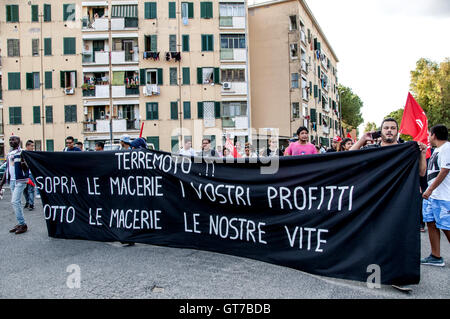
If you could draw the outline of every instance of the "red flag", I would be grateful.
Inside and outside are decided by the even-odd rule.
[[[412,136],[414,141],[422,142],[428,146],[427,154],[427,158],[431,157],[431,152],[429,143],[428,138],[428,121],[425,113],[418,103],[409,92],[404,110],[400,128],[400,133]]]
[[[237,151],[237,150],[233,144],[232,144],[231,140],[227,137],[226,141],[225,146],[233,156],[235,158],[240,158],[241,156]]]

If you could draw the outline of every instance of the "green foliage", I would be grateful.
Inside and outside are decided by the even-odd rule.
[[[377,131],[378,129],[377,125],[373,122],[368,122],[368,124],[367,122],[364,130],[364,133],[368,132]]]
[[[346,130],[357,129],[359,125],[363,123],[364,121],[362,117],[361,110],[363,103],[359,96],[353,93],[351,89],[340,84],[338,88],[340,98],[343,126]]]

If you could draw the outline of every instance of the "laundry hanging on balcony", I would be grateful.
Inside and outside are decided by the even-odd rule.
[[[112,17],[115,18],[138,18],[138,16],[137,5],[113,5],[112,8]]]

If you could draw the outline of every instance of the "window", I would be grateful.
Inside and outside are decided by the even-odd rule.
[[[48,151],[52,151],[53,153],[54,149],[54,140],[52,139],[48,140],[46,140],[46,150]]]
[[[33,124],[40,124],[40,106],[33,106]]]
[[[171,120],[177,120],[178,118],[178,103],[176,102],[171,102],[170,105],[171,116]]]
[[[220,3],[220,16],[223,17],[245,17],[245,6],[244,4],[232,3]]]
[[[29,90],[35,89],[39,89],[40,87],[40,73],[38,72],[33,72],[31,73],[26,73],[26,88]]]
[[[220,69],[218,68],[197,68],[197,84],[210,84],[214,83],[218,84],[220,81],[219,77],[220,73]]]
[[[157,19],[157,3],[155,2],[145,2],[145,19]]]
[[[39,56],[39,39],[32,39],[32,56]]]
[[[171,68],[169,69],[170,73],[170,85],[176,85],[178,84],[177,77],[177,68]]]
[[[202,2],[200,3],[201,13],[201,18],[208,19],[214,18],[213,17],[213,3],[211,2]]]
[[[67,55],[76,54],[76,38],[66,38],[66,36],[63,40],[63,47],[64,55]]]
[[[292,30],[296,30],[298,29],[297,26],[297,19],[296,15],[294,15],[289,17],[290,19],[290,28],[291,32]]]
[[[188,67],[183,67],[182,69],[183,81],[183,85],[190,85],[190,68]]]
[[[176,40],[176,35],[169,35],[169,51],[172,52],[179,52],[177,51]]]
[[[302,76],[302,96],[303,100],[308,101],[308,95],[307,80],[306,78]]]
[[[141,84],[144,85],[149,84],[153,84],[162,85],[163,83],[163,69],[159,68],[160,69],[141,69]]]
[[[236,102],[222,102],[222,109],[221,116],[224,117],[246,116],[247,116],[247,102],[243,101],[238,101]]]
[[[45,109],[45,113],[46,123],[53,123],[53,106],[46,106]]]
[[[176,17],[176,2],[169,2],[169,19],[175,19]]]
[[[44,54],[45,56],[49,56],[52,55],[52,39],[50,38],[45,38],[44,41]]]
[[[77,122],[77,118],[76,105],[65,105],[65,122],[68,123]]]
[[[77,72],[75,71],[61,71],[60,74],[60,82],[61,88],[73,88],[77,87]]]
[[[202,45],[202,51],[214,51],[213,35],[201,35]]]
[[[298,58],[298,47],[296,43],[292,44],[290,44],[290,55],[291,59],[295,59]]]
[[[63,4],[63,21],[75,21],[75,4]]]
[[[18,39],[8,39],[7,41],[7,45],[8,57],[16,57],[20,56],[20,40]]]
[[[177,136],[172,136],[171,139],[171,152],[176,153],[179,151],[179,137]]]
[[[44,4],[44,22],[50,22],[51,20],[51,5],[49,4]]]
[[[19,22],[19,6],[17,5],[6,5],[6,22]]]
[[[189,52],[190,50],[189,39],[189,35],[182,35],[182,51],[185,52]]]
[[[193,2],[182,2],[182,18],[194,19],[194,10],[193,8],[194,6]]]
[[[297,102],[293,102],[292,105],[292,118],[295,119],[300,118],[300,116],[299,103]]]
[[[146,104],[146,115],[147,113],[146,119],[149,120],[158,120],[158,103],[152,102]]]
[[[221,48],[234,49],[244,49],[246,48],[246,44],[245,35],[243,34],[222,34],[220,38],[221,40]]]
[[[19,90],[21,89],[20,76],[20,72],[14,72],[12,73],[8,73],[8,90]]]
[[[145,38],[145,51],[149,52],[157,52],[157,35],[146,35]]]
[[[184,119],[190,119],[191,117],[191,105],[189,101],[185,101],[184,103],[183,101],[183,113]]]
[[[34,146],[35,151],[42,151],[42,147],[41,140],[34,140],[34,142],[35,148]]]
[[[159,136],[148,136],[147,139],[147,143],[150,143],[154,145],[155,149],[155,150],[159,150]]]
[[[45,74],[45,89],[52,89],[52,71],[46,71]]]
[[[38,22],[38,5],[32,5],[31,8],[31,21],[34,22]]]
[[[222,82],[245,82],[245,69],[222,69],[221,72],[221,76]]]
[[[19,106],[15,107],[9,107],[9,111],[10,123],[11,125],[15,125],[22,124],[21,117],[21,107]]]
[[[297,73],[292,73],[291,76],[291,88],[299,88],[299,84],[298,82],[299,78],[299,74]]]

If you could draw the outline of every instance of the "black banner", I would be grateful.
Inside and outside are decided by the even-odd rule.
[[[420,204],[418,167],[419,151],[416,143],[410,142],[402,145],[365,150],[298,157],[284,157],[258,160],[246,159],[246,163],[224,163],[212,162],[207,159],[182,157],[163,152],[146,150],[95,152],[23,152],[40,190],[49,236],[59,238],[131,242],[207,250],[255,259],[325,276],[384,284],[416,284],[420,278],[420,239],[419,226]]]

